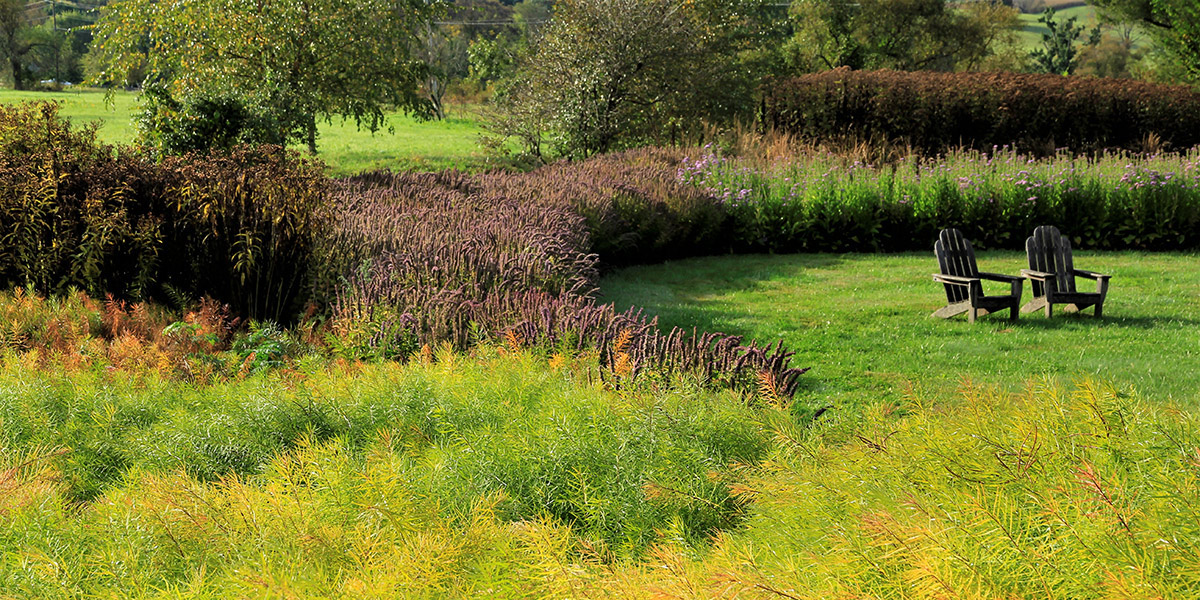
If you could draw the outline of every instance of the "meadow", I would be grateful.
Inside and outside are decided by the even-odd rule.
[[[354,123],[336,119],[319,125],[318,158],[329,165],[330,174],[336,176],[380,169],[435,171],[453,168],[478,171],[495,163],[477,144],[479,136],[485,133],[477,114],[478,108],[470,105],[451,106],[444,121],[424,121],[399,113],[387,116],[387,127],[375,133],[357,128]],[[108,101],[105,90],[85,89],[57,92],[25,92],[0,89],[0,105],[27,101],[46,100],[60,102],[62,115],[77,124],[100,123],[98,138],[108,144],[129,144],[136,138],[135,118],[138,111],[137,93],[117,90]]]
[[[42,108],[0,109],[0,279],[8,291],[0,294],[0,598],[611,598],[1193,598],[1200,590],[1200,435],[1195,408],[1200,399],[1197,153],[1034,158],[1006,149],[872,160],[799,146],[779,155],[691,148],[646,148],[546,166],[533,172],[372,173],[334,180],[301,156],[266,147],[160,160],[107,147]],[[1033,223],[1054,223],[1077,240],[1076,265],[1114,275],[1104,315],[985,316],[976,324],[928,316],[945,302],[928,246],[940,227],[957,226],[979,242],[981,269],[1015,274],[1025,263],[1017,249]]]

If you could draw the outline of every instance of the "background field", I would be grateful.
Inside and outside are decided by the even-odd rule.
[[[342,175],[383,168],[430,171],[453,168],[471,170],[487,167],[489,159],[477,145],[478,136],[485,132],[478,119],[478,106],[455,106],[450,108],[448,118],[443,121],[420,121],[408,115],[392,113],[387,120],[393,132],[383,130],[376,133],[357,129],[354,123],[337,121],[319,125],[318,156],[330,165],[332,175]],[[105,103],[105,91],[86,89],[58,92],[13,91],[0,89],[0,103],[13,103],[32,100],[53,100],[62,104],[62,114],[76,123],[102,122],[98,135],[104,141],[110,143],[131,143],[136,135],[133,119],[138,107],[136,93],[120,92],[113,94],[111,104]]]
[[[1026,49],[1031,51],[1041,47],[1042,35],[1050,33],[1048,28],[1037,20],[1043,16],[1039,13],[1024,13],[1020,15],[1023,26],[1019,34],[1019,38]],[[1069,18],[1077,18],[1077,24],[1089,29],[1096,25],[1098,21],[1095,9],[1090,6],[1079,6],[1069,2],[1067,3],[1057,3],[1067,6],[1063,8],[1055,7],[1055,20],[1064,24]]]
[[[986,316],[973,326],[960,318],[948,322],[928,316],[946,303],[942,287],[929,279],[936,266],[931,252],[899,255],[825,254],[731,256],[687,260],[623,270],[606,277],[601,284],[604,299],[624,308],[636,304],[661,317],[663,326],[693,327],[739,334],[767,343],[779,339],[797,352],[796,364],[814,367],[803,378],[798,398],[815,405],[866,405],[899,399],[913,389],[925,397],[950,397],[965,379],[1017,388],[1033,376],[1050,375],[1069,385],[1072,379],[1091,374],[1136,389],[1151,400],[1200,404],[1200,275],[1194,254],[1075,253],[1078,267],[1114,274],[1103,320],[1096,321],[1088,311],[1081,315],[1026,315],[1011,324],[1004,313]],[[1013,252],[980,253],[980,270],[1016,274],[1024,265],[1024,255]]]

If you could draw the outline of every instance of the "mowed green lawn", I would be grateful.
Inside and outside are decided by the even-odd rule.
[[[1067,384],[1078,378],[1095,377],[1133,388],[1150,399],[1200,406],[1200,256],[1179,254],[1076,252],[1076,266],[1114,275],[1103,319],[1095,320],[1090,310],[1074,315],[1023,314],[1016,324],[1007,320],[1007,312],[984,316],[973,326],[963,316],[947,321],[929,316],[946,302],[942,286],[930,279],[937,266],[931,253],[894,255],[758,255],[703,258],[625,269],[601,280],[603,297],[623,309],[636,304],[661,317],[662,326],[697,327],[739,334],[765,342],[780,340],[796,352],[795,363],[812,367],[798,396],[813,405],[847,406],[902,399],[912,390],[926,397],[952,397],[963,379],[1016,389],[1045,375]],[[1024,265],[1024,254],[1013,252],[980,253],[980,270],[1016,274]],[[1026,284],[1024,301],[1032,294]]]
[[[393,131],[383,130],[373,133],[358,129],[352,121],[346,122],[336,119],[329,123],[319,123],[318,157],[330,165],[332,175],[342,175],[383,168],[395,170],[439,170],[451,168],[474,170],[490,166],[489,157],[478,147],[477,140],[484,130],[479,121],[476,106],[450,107],[448,119],[440,121],[421,121],[400,113],[388,115],[388,124]],[[77,123],[102,122],[98,134],[101,140],[110,143],[130,143],[136,135],[133,118],[138,109],[137,94],[128,92],[119,92],[113,95],[111,105],[105,102],[105,92],[101,90],[82,89],[62,92],[21,92],[0,89],[0,103],[13,103],[32,100],[53,100],[62,104],[62,113]]]

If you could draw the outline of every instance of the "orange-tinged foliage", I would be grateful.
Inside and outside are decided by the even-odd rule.
[[[53,368],[69,371],[93,368],[98,362],[110,369],[135,372],[152,372],[198,380],[208,379],[216,373],[213,362],[195,359],[200,355],[210,355],[228,350],[239,320],[232,318],[228,306],[207,298],[179,321],[164,309],[145,302],[130,303],[108,296],[102,304],[77,291],[63,297],[48,299],[18,287],[9,295],[0,295],[0,349],[9,349],[36,368]]]

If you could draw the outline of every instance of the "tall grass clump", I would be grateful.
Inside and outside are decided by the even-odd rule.
[[[62,294],[76,287],[98,298],[109,292],[123,299],[182,298],[189,302],[208,294],[232,305],[239,314],[257,318],[292,319],[307,299],[313,240],[320,235],[324,222],[326,180],[320,167],[277,148],[236,148],[232,151],[167,159],[159,162],[135,149],[111,147],[97,142],[94,126],[75,128],[58,114],[58,104],[44,102],[0,106],[0,274],[0,286],[26,286],[42,294]]]
[[[341,182],[327,251],[320,253],[332,258],[321,270],[331,276],[324,288],[335,297],[332,342],[342,353],[357,356],[405,356],[446,341],[461,350],[483,339],[504,340],[515,346],[531,345],[599,353],[605,375],[622,382],[673,372],[693,373],[705,382],[726,384],[752,391],[765,384],[789,396],[803,370],[789,366],[791,354],[780,346],[766,347],[744,342],[741,337],[694,331],[660,331],[655,321],[634,310],[622,313],[597,302],[593,293],[600,258],[592,250],[600,244],[622,259],[709,247],[722,229],[722,217],[707,194],[678,182],[662,153],[649,151],[600,159],[573,166],[561,165],[527,175],[491,174],[470,177],[459,174],[370,174]],[[603,243],[596,241],[611,233],[616,236]]]
[[[1038,161],[1009,148],[995,148],[989,153],[965,151],[929,159],[914,157],[880,165],[844,160],[834,154],[814,153],[775,162],[724,157],[707,147],[679,164],[678,178],[708,191],[720,201],[734,228],[732,247],[739,249],[785,251],[879,251],[926,250],[941,228],[958,227],[979,247],[1018,249],[1036,225],[1058,225],[1080,248],[1174,250],[1200,248],[1200,151],[1158,155],[1104,154],[1091,158],[1062,154]]]
[[[1069,392],[1035,383],[1019,395],[968,387],[961,405],[918,407],[902,418],[878,409],[849,426],[836,418],[803,430],[789,424],[777,429],[778,451],[738,493],[756,501],[745,529],[722,537],[712,553],[699,560],[664,544],[643,569],[613,569],[592,596],[639,596],[647,589],[690,590],[698,597],[807,598],[852,597],[1045,598],[1191,598],[1200,590],[1197,568],[1200,427],[1193,413],[1157,406],[1099,383],[1085,382]]]

